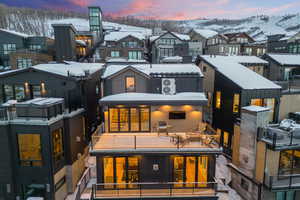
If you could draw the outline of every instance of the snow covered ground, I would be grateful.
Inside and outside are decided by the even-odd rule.
[[[227,165],[228,164],[228,160],[222,155],[218,157],[216,163],[216,176],[217,180],[223,179],[225,181],[225,185],[219,185],[219,189],[226,190],[228,191],[228,193],[224,192],[225,193],[221,192],[218,193],[219,199],[220,200],[243,200],[237,193],[237,192],[227,185],[231,180],[231,174],[230,170]]]

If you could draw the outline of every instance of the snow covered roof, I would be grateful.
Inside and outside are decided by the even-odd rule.
[[[133,65],[111,65],[107,66],[107,67],[102,77],[102,78],[106,78],[115,74],[127,68],[131,67],[138,71],[147,75],[154,74],[152,73],[164,74],[168,73],[169,74],[181,74],[185,73],[192,74],[197,74],[202,77],[203,75],[200,69],[194,64],[152,64],[152,66],[150,69],[150,64],[135,64]]]
[[[300,65],[300,54],[267,54],[267,56],[268,56],[277,62],[282,65]]]
[[[67,62],[65,63],[43,64],[36,65],[31,67],[31,68],[51,73],[56,74],[63,76],[77,76],[75,77],[85,76],[85,72],[87,71],[91,74],[92,74],[99,70],[103,67],[103,64],[101,63],[85,63],[71,62]]]
[[[212,37],[219,34],[218,33],[218,32],[212,30],[204,29],[194,29],[194,31],[207,39],[208,38]]]
[[[140,104],[162,105],[166,104],[168,105],[172,104],[173,105],[177,103],[180,104],[184,103],[186,105],[192,104],[195,105],[203,105],[207,103],[207,99],[204,93],[198,92],[185,92],[183,93],[178,93],[174,95],[167,95],[155,93],[124,93],[103,97],[99,102],[104,105],[111,104],[123,104],[137,102]]]
[[[140,60],[136,59],[129,59],[126,57],[110,57],[106,59],[106,62],[109,63],[147,63],[147,61],[143,59]]]
[[[213,58],[222,59],[223,61],[230,62],[235,62],[241,64],[268,64],[268,62],[256,56],[212,56]],[[209,56],[201,56],[204,57],[211,57]]]
[[[183,57],[179,56],[172,56],[170,57],[166,57],[162,59],[162,62],[168,62],[179,63],[183,61]]]
[[[31,36],[23,33],[22,33],[10,30],[4,29],[0,29],[0,31],[1,31],[12,34],[18,36],[25,38],[29,37]]]
[[[257,105],[252,105],[250,106],[242,107],[242,109],[247,110],[253,112],[259,112],[268,111],[271,109],[267,107],[255,106]]]
[[[152,42],[158,39],[168,33],[170,33],[174,35],[180,39],[180,40],[184,40],[186,41],[191,39],[190,36],[186,34],[182,34],[173,32],[164,31],[161,35],[152,36],[150,37],[150,41]]]
[[[226,57],[222,56],[211,57],[209,56],[201,56],[201,58],[211,65],[219,72],[232,81],[244,89],[281,89],[281,87],[269,80],[260,75],[244,66],[235,60],[226,59]]]
[[[117,31],[115,32],[110,32],[109,34],[105,35],[105,41],[118,41],[126,37],[131,36],[136,38],[140,40],[144,40],[145,39],[145,35],[139,32],[125,32]]]
[[[32,105],[39,106],[48,106],[56,104],[63,103],[64,101],[64,99],[62,98],[34,98],[36,99],[32,99],[24,102],[17,103],[16,106]]]

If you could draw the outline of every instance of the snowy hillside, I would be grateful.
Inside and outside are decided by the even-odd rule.
[[[267,35],[276,34],[283,34],[292,35],[300,31],[300,13],[294,15],[278,16],[259,16],[251,17],[243,19],[235,20],[218,19],[206,20],[198,20],[184,21],[179,25],[187,29],[192,28],[211,29],[216,31],[220,33],[241,32],[247,32],[257,40],[265,40]]]

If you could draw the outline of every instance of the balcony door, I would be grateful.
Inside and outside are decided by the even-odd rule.
[[[128,108],[126,107],[122,107],[120,108],[109,108],[109,132],[150,132],[150,108],[146,107],[141,108],[137,107],[132,107]]]

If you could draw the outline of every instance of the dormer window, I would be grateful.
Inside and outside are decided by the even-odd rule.
[[[135,86],[135,77],[132,76],[126,77],[125,83],[126,81],[125,85],[126,83],[126,89],[125,87],[127,93],[128,92],[135,92],[136,87]]]

